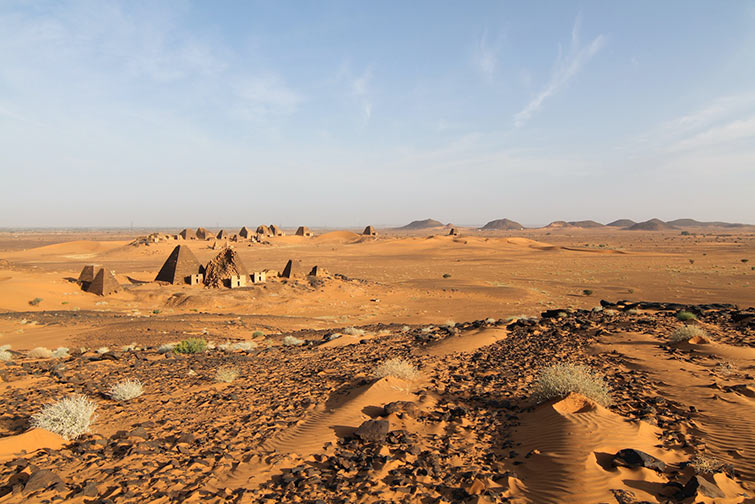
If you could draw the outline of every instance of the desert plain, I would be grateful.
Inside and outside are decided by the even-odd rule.
[[[377,230],[376,237],[357,230],[313,230],[313,235],[258,236],[258,240],[218,238],[180,238],[177,230],[32,230],[0,232],[0,381],[4,406],[0,418],[0,502],[233,502],[582,503],[685,502],[726,503],[755,502],[755,270],[755,227],[671,227],[655,230],[550,225],[539,229],[487,230],[445,226]],[[158,272],[177,245],[188,248],[202,266],[228,247],[251,272],[264,272],[266,281],[229,288],[154,281]],[[82,433],[61,435],[34,422],[44,408],[68,397],[84,397],[95,410]],[[104,296],[85,291],[76,279],[87,264],[113,273],[119,290]],[[118,399],[112,388],[122,382],[138,382],[140,395]],[[291,260],[291,275],[279,275]]]

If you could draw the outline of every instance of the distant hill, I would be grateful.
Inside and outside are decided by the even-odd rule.
[[[719,221],[703,222],[692,219],[686,218],[681,219],[677,219],[672,221],[668,221],[667,224],[678,227],[743,227],[746,225],[744,224],[723,222]]]
[[[510,220],[506,218],[502,219],[498,219],[489,222],[479,229],[483,230],[523,230],[524,228],[521,224],[515,221]]]
[[[603,224],[597,222],[592,220],[584,220],[580,221],[570,221],[569,224],[576,227],[585,228],[594,228],[603,227]]]
[[[631,230],[641,230],[652,231],[671,230],[676,229],[675,227],[666,223],[659,219],[655,218],[647,221],[642,222],[632,225],[624,229]]]
[[[574,227],[569,223],[565,221],[554,221],[544,227],[547,228],[563,228]]]
[[[437,227],[442,227],[445,225],[437,220],[431,219],[426,219],[424,220],[416,220],[402,227],[396,228],[402,230],[416,230]]]
[[[620,219],[618,220],[617,220],[607,224],[606,226],[617,227],[629,227],[634,225],[638,223],[630,219]]]

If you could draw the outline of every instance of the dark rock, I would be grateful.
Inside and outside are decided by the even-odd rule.
[[[386,415],[396,413],[400,413],[405,414],[411,417],[415,417],[419,414],[419,409],[416,403],[412,401],[395,401],[385,405],[384,408]]]
[[[389,432],[390,426],[389,422],[386,420],[367,420],[360,425],[355,432],[355,435],[365,441],[375,442],[379,442],[384,440]]]
[[[662,461],[642,451],[631,449],[622,449],[613,456],[612,463],[617,466],[632,468],[645,467],[660,472],[666,472],[666,464]]]
[[[684,497],[694,497],[699,493],[710,498],[724,498],[725,495],[718,486],[709,481],[701,475],[695,475],[686,483],[683,489]]]
[[[63,484],[62,480],[58,475],[51,471],[46,469],[41,469],[31,474],[23,489],[23,494],[28,494],[39,490],[43,490],[59,484]]]

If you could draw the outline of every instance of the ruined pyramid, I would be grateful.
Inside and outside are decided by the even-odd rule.
[[[187,279],[200,271],[200,264],[196,257],[186,245],[178,245],[173,250],[163,265],[156,277],[154,281],[161,281],[173,284],[181,284],[186,283]]]

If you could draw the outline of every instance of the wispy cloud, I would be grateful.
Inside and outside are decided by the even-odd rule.
[[[499,57],[498,56],[499,50],[498,43],[493,44],[489,41],[488,30],[485,29],[478,40],[473,57],[473,62],[486,79],[492,80],[497,70]]]
[[[580,40],[581,17],[579,15],[573,25],[569,49],[565,54],[561,46],[559,47],[557,60],[549,82],[525,107],[514,116],[515,126],[520,127],[530,119],[532,115],[538,112],[546,101],[553,96],[573,78],[601,49],[606,41],[604,35],[599,35],[586,45],[582,46]]]
[[[366,126],[369,122],[372,116],[372,112],[373,108],[370,91],[373,74],[373,70],[371,66],[367,66],[360,75],[351,79],[350,82],[352,95],[359,101],[362,114],[363,124]]]
[[[289,86],[279,75],[272,73],[266,73],[261,75],[242,78],[235,87],[236,93],[241,100],[239,104],[244,114],[251,118],[262,119],[277,115],[289,115],[295,112],[297,107],[302,102],[303,97]]]

